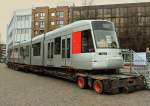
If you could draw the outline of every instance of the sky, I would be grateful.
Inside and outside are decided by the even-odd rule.
[[[83,5],[83,1],[86,1],[84,0],[4,0],[0,0],[1,1],[0,4],[0,32],[1,38],[0,36],[0,41],[2,40],[4,43],[6,40],[6,28],[10,21],[13,15],[13,11],[15,11],[17,9],[22,9],[31,8],[39,6],[46,6],[53,7],[61,5],[65,5],[74,3],[76,6]],[[97,4],[95,5],[110,4],[127,3],[144,2],[150,2],[150,0],[93,0],[92,5],[93,5]],[[87,3],[91,1],[92,0],[86,0],[87,2]]]

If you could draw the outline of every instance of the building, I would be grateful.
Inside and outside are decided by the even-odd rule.
[[[20,9],[15,11],[14,10],[13,16],[8,26],[7,27],[7,41],[6,41],[9,47],[13,47],[16,44],[21,42],[30,40],[31,38],[31,31],[32,27],[31,23],[32,19],[32,10],[30,9]]]
[[[48,32],[49,26],[48,22],[49,14],[49,7],[37,7],[34,9],[32,9],[32,37],[34,37],[41,34]]]
[[[69,22],[69,7],[65,6],[61,6],[59,7],[54,8],[44,7],[37,7],[33,9],[32,10],[32,37],[38,36],[39,35],[53,30],[64,25],[68,24]]]
[[[113,22],[114,22],[116,29],[117,34],[119,39],[121,48],[128,48],[133,49],[136,51],[145,51],[147,47],[150,47],[150,6],[150,2],[144,2],[142,3],[135,3],[121,4],[103,5],[90,6],[74,7],[70,7],[70,23],[76,21],[76,20],[93,19],[100,19],[109,20]]]
[[[19,44],[21,42],[27,41],[31,40],[32,24],[32,9],[19,9],[15,11],[14,12],[10,22],[7,27],[7,33],[6,44],[7,42],[6,48],[12,48],[10,50],[10,51],[7,51],[7,57],[8,55],[11,56],[11,50],[12,51],[15,44]],[[5,49],[7,50],[9,49]]]
[[[1,42],[0,47],[0,63],[5,63],[6,59],[6,44],[2,44]]]

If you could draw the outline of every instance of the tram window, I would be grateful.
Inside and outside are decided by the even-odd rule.
[[[65,58],[65,39],[63,39],[62,42],[62,58]]]
[[[60,54],[61,50],[61,37],[57,37],[59,38],[55,38],[55,48],[54,53],[56,54]]]
[[[15,48],[15,53],[18,53],[18,48]]]
[[[81,32],[82,34],[82,53],[93,52],[94,52],[94,47],[92,37],[91,30],[85,30]]]
[[[50,43],[48,43],[48,44],[47,48],[48,46],[47,51],[47,58],[50,58]]]
[[[29,57],[29,46],[26,46],[26,56]]]
[[[33,46],[33,56],[40,56],[41,47],[41,43],[35,43],[37,44],[33,44],[32,48]]]
[[[20,49],[20,54],[23,58],[24,54],[24,50],[22,46]]]
[[[67,38],[67,58],[70,58],[70,38]]]
[[[51,42],[51,58],[53,58],[53,48],[54,50],[53,42]]]

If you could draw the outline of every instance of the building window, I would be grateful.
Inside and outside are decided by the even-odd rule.
[[[20,34],[25,34],[25,29],[20,29]]]
[[[39,13],[40,19],[44,19],[45,17],[45,13],[41,12],[40,15]]]
[[[17,21],[22,21],[23,20],[23,16],[17,16]]]
[[[17,29],[17,34],[21,34],[21,29]]]
[[[58,13],[57,11],[56,16],[59,16],[59,12]]]
[[[37,29],[35,32],[35,35],[39,34],[38,33]]]
[[[29,29],[25,29],[25,34],[29,34]]]
[[[147,17],[147,15],[150,16],[150,7],[145,7],[145,11],[146,15]]]
[[[45,17],[45,13],[41,12],[40,15],[40,17]]]
[[[61,21],[59,21],[58,19],[57,24],[58,25],[64,25],[64,21],[59,20]]]
[[[44,21],[40,21],[39,24],[40,24],[40,28],[44,28],[45,24],[45,22]]]
[[[56,54],[60,54],[61,50],[61,37],[57,37],[59,38],[55,38],[55,48],[54,53]]]
[[[118,8],[116,8],[116,16],[120,16],[120,9]]]
[[[120,18],[120,26],[122,27],[127,26],[127,20],[129,19],[125,18]]]
[[[112,11],[112,16],[115,17],[119,17],[120,13],[119,8],[113,8]]]
[[[81,10],[81,15],[80,19],[87,19],[88,11],[86,10]]]
[[[104,17],[111,17],[111,9],[104,9]]]
[[[64,21],[60,21],[60,25],[64,25]]]
[[[33,49],[33,56],[40,56],[41,48],[41,43],[37,43],[32,45]]]
[[[132,7],[128,8],[128,13],[129,11],[128,16],[137,16],[138,12],[137,11],[137,7]]]
[[[23,34],[23,29],[19,29],[21,30],[21,34]]]
[[[44,34],[44,30],[40,30],[39,33],[40,34]]]
[[[55,16],[55,13],[51,13],[51,16]]]
[[[38,22],[36,20],[35,25],[38,25]]]
[[[143,26],[145,23],[145,17],[138,17],[138,22],[139,26]]]
[[[73,18],[80,18],[80,11],[76,10],[77,11],[73,11]]]
[[[102,18],[103,16],[103,9],[98,9],[97,12],[97,18]]]
[[[64,17],[64,12],[57,12],[57,14],[56,12],[57,16],[62,17]]]
[[[95,15],[95,10],[89,10],[89,18],[96,18]]]
[[[37,13],[35,13],[35,17],[38,17],[40,15]]]
[[[41,17],[45,17],[45,13],[41,13]]]
[[[150,17],[145,17],[145,23],[146,25],[150,25]]]
[[[127,8],[120,8],[120,16],[128,17],[127,16]]]
[[[26,15],[25,18],[25,20],[29,20],[30,16],[31,15]]]
[[[59,21],[57,21],[57,25],[59,25]]]
[[[145,8],[143,7],[137,7],[138,12],[138,16],[144,16],[145,14]]]
[[[60,12],[60,16],[59,14],[60,17],[64,17],[64,12]]]
[[[117,28],[120,24],[120,18],[115,18],[115,25]]]
[[[52,20],[51,25],[55,25],[55,21],[54,23]]]

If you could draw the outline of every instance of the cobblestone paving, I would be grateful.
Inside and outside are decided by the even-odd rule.
[[[77,87],[76,84],[73,83],[65,80],[59,79],[43,76],[34,75],[34,74],[15,71],[12,70],[7,68],[4,64],[0,64],[0,106],[150,106],[150,91],[139,91],[129,94],[125,94],[109,95],[105,94],[101,95],[96,94],[93,90],[82,90]]]

